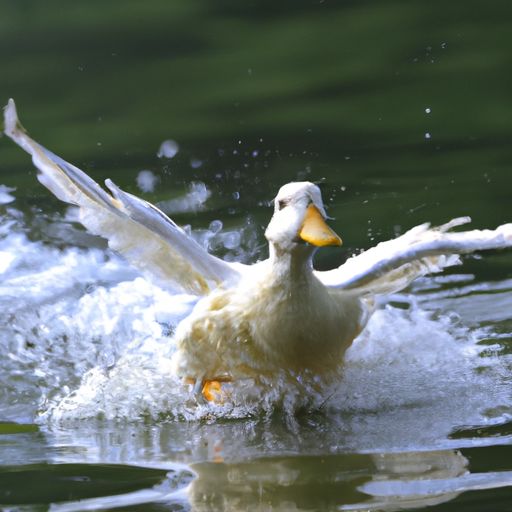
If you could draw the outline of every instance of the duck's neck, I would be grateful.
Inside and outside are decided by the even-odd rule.
[[[271,264],[272,272],[277,281],[283,280],[290,283],[303,283],[311,278],[313,269],[312,259],[313,261],[314,248],[310,246],[304,245],[297,246],[293,251],[285,250],[274,244],[270,244],[269,251],[269,259]]]

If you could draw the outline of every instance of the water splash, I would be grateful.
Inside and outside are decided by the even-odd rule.
[[[7,204],[14,201],[15,197],[9,193],[16,191],[15,190],[15,188],[5,186],[0,184],[0,204]]]
[[[308,381],[284,374],[275,376],[263,389],[248,381],[226,385],[226,400],[221,404],[197,404],[190,387],[172,377],[171,360],[175,348],[172,336],[177,323],[191,311],[195,297],[170,293],[144,280],[126,262],[102,248],[60,248],[28,238],[22,215],[13,209],[2,216],[0,223],[0,307],[0,345],[5,356],[0,361],[0,370],[7,380],[0,393],[4,419],[19,421],[38,415],[39,421],[54,422],[90,418],[137,420],[145,418],[189,419],[240,418],[283,411],[292,418],[300,410],[317,411],[345,418],[344,424],[358,430],[357,422],[364,423],[377,439],[381,432],[389,438],[398,421],[410,427],[412,445],[421,437],[432,442],[460,425],[489,424],[510,418],[510,357],[500,351],[501,338],[490,329],[468,328],[458,316],[435,312],[436,300],[445,311],[466,293],[469,277],[450,282],[449,290],[440,278],[423,280],[415,294],[394,296],[395,305],[384,305],[375,313],[369,325],[347,353],[344,369],[336,383],[326,387],[313,377]],[[205,247],[225,250],[232,258],[251,259],[258,240],[250,221],[236,229],[224,230],[221,221],[213,221],[209,228],[191,233]],[[497,290],[511,301],[511,291],[480,282],[477,297],[496,296]],[[432,312],[417,305],[425,297]],[[480,301],[481,309],[492,309],[492,303]],[[405,442],[403,430],[396,444]]]
[[[206,202],[211,195],[210,191],[203,182],[194,182],[189,185],[189,190],[187,194],[179,198],[161,201],[156,205],[167,214],[177,213],[196,212],[203,209]]]

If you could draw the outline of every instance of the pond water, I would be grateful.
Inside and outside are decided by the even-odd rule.
[[[283,390],[234,407],[193,404],[188,390],[168,377],[173,330],[197,300],[151,282],[73,221],[77,213],[54,198],[37,181],[29,158],[5,137],[0,140],[0,509],[5,510],[421,510],[509,510],[512,506],[512,252],[493,252],[465,258],[462,266],[417,281],[411,288],[382,302],[369,325],[347,353],[343,377],[316,410],[296,406],[301,400]],[[315,263],[321,270],[337,266],[349,256],[426,221],[438,223],[469,214],[476,228],[493,227],[512,220],[510,203],[512,111],[509,40],[512,6],[496,1],[490,10],[479,2],[323,1],[248,2],[191,0],[110,3],[18,0],[4,2],[0,19],[1,103],[15,97],[22,121],[34,138],[102,182],[108,176],[124,189],[154,202],[214,253],[232,261],[254,262],[268,255],[263,232],[271,214],[270,202],[282,183],[306,179],[320,183],[332,225],[345,241],[342,248],[320,250]]]

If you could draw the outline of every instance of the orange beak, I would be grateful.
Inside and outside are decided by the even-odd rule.
[[[318,247],[329,246],[338,246],[342,245],[342,240],[326,223],[320,211],[312,203],[307,209],[303,224],[298,234],[299,237],[304,241]]]

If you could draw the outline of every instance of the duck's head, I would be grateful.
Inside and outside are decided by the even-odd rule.
[[[274,214],[266,230],[265,235],[268,241],[275,247],[287,252],[291,252],[295,249],[306,244],[316,247],[333,245],[338,247],[342,243],[341,239],[326,223],[327,216],[322,201],[320,189],[311,182],[292,182],[281,187],[274,201]]]

